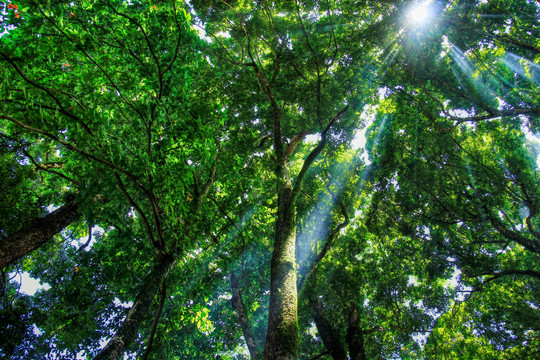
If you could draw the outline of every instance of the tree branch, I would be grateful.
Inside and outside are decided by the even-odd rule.
[[[286,148],[285,153],[285,159],[289,159],[290,155],[292,155],[292,154],[299,143],[307,135],[311,133],[308,131],[302,131],[293,137],[290,141]]]
[[[246,343],[252,360],[258,360],[261,356],[261,350],[260,345],[253,333],[251,329],[249,321],[247,312],[243,301],[237,276],[231,270],[230,276],[231,290],[232,294],[231,301],[234,309],[238,315],[239,320]]]
[[[126,170],[117,166],[110,162],[106,160],[101,159],[96,156],[86,152],[71,144],[67,142],[62,140],[56,136],[41,129],[35,128],[7,115],[0,115],[0,119],[6,119],[16,124],[25,129],[38,133],[47,137],[63,145],[67,148],[71,150],[79,153],[87,158],[95,161],[105,165],[112,169],[122,173],[126,175],[131,180],[140,188],[144,191],[147,191],[142,184],[138,183],[136,176],[132,174]]]
[[[502,277],[514,275],[529,276],[538,279],[540,279],[540,271],[530,270],[505,270],[500,272],[483,274],[481,275],[487,276],[491,276],[491,277],[485,280],[482,284],[482,286],[490,282]]]
[[[145,351],[141,360],[147,360],[151,350],[158,323],[163,309],[166,297],[166,278],[164,278],[160,293],[160,298],[158,307],[156,311],[150,334],[148,338],[148,342]]]
[[[2,52],[0,50],[0,56],[12,66],[21,77],[24,81],[38,89],[43,91],[57,104],[59,108],[57,109],[50,107],[52,109],[57,110],[64,115],[74,120],[83,127],[83,128],[89,135],[94,136],[94,135],[90,128],[78,117],[66,110],[63,106],[60,100],[53,94],[51,90],[46,87],[35,82],[26,77],[23,73],[11,58]],[[73,96],[69,95],[71,98]]]
[[[142,210],[138,205],[132,198],[127,191],[118,173],[114,172],[115,177],[117,181],[119,187],[122,192],[128,200],[130,204],[140,216],[146,231],[149,237],[149,239],[155,248],[158,253],[164,249],[159,242],[155,240],[152,230],[147,218]]]
[[[135,24],[142,33],[144,37],[152,57],[157,67],[158,73],[159,89],[158,94],[158,98],[161,98],[163,87],[163,75],[160,64],[156,56],[149,39],[147,34],[142,25],[133,18],[125,14],[118,12],[108,1],[107,3],[108,7],[112,9],[114,13],[129,20],[131,22]]]
[[[540,54],[540,47],[535,46],[516,39],[505,33],[506,34],[500,35],[493,35],[495,38],[501,41],[515,45],[517,45],[528,50],[538,53],[536,54]]]
[[[521,245],[526,249],[540,256],[540,244],[536,241],[532,239],[527,238],[517,232],[512,231],[503,226],[500,221],[499,221],[484,207],[485,211],[488,215],[488,217],[493,227],[506,238],[515,242]]]
[[[327,142],[327,134],[332,125],[346,112],[350,105],[346,105],[342,110],[338,112],[322,132],[321,137],[322,137],[317,146],[311,152],[305,160],[301,169],[296,179],[296,182],[292,191],[291,197],[292,201],[297,197],[302,185],[303,180],[306,173],[309,168],[312,164],[316,157],[320,154]]]
[[[79,205],[75,198],[73,198],[57,209],[41,218],[35,219],[18,231],[0,240],[0,270],[8,266],[32,251],[35,250],[47,242],[54,236],[80,217],[79,209]]]

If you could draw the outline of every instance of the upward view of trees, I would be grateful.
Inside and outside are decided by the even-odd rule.
[[[22,1],[0,4],[0,268],[0,357],[7,359],[249,359],[253,360],[332,359],[535,359],[540,354],[540,177],[538,172],[540,116],[540,2],[531,0],[375,1],[364,0],[288,1],[193,0],[189,1]],[[30,296],[21,290],[19,279],[24,272],[47,286]]]

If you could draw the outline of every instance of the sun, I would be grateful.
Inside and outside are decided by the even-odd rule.
[[[409,22],[418,25],[426,23],[428,21],[431,11],[431,1],[426,1],[415,4],[407,11],[407,18]]]

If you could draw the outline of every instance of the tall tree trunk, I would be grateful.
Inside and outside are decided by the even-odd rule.
[[[59,208],[41,218],[34,220],[20,230],[4,239],[0,240],[0,270],[8,266],[27,254],[43,245],[55,235],[81,216],[78,212],[78,204],[74,198]]]
[[[332,326],[330,322],[325,317],[322,305],[318,299],[314,299],[312,302],[314,319],[319,335],[320,335],[324,345],[334,360],[347,360],[347,355],[345,350],[340,340],[339,335]]]
[[[296,211],[292,195],[292,187],[287,175],[279,174],[278,181],[278,216],[276,222],[276,229],[273,253],[271,263],[271,282],[268,327],[265,348],[264,360],[296,360],[298,356],[297,284],[297,277],[295,263]]]
[[[231,302],[234,308],[238,315],[240,324],[242,329],[245,340],[252,360],[259,360],[261,356],[259,344],[257,340],[254,336],[250,326],[249,321],[245,307],[242,298],[237,276],[231,270],[231,287],[232,295]]]
[[[347,339],[349,350],[350,360],[367,360],[364,345],[364,340],[362,330],[360,327],[359,317],[356,304],[352,303],[349,309],[349,321],[347,335]]]
[[[137,296],[133,306],[126,317],[122,324],[113,337],[102,350],[93,360],[115,360],[121,358],[123,354],[137,335],[139,326],[146,315],[155,296],[163,281],[176,264],[176,257],[169,255],[163,255],[145,280],[141,289]]]

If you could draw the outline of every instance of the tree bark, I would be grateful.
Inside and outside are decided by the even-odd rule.
[[[304,177],[313,162],[325,146],[327,140],[326,135],[330,128],[347,110],[347,106],[336,114],[321,134],[322,138],[318,145],[310,153],[304,161],[302,168],[296,178],[296,183],[293,189],[289,171],[287,154],[291,154],[292,150],[284,150],[281,135],[279,110],[275,109],[273,114],[274,120],[274,149],[277,160],[276,174],[277,180],[278,206],[278,214],[276,222],[274,246],[271,263],[271,281],[268,325],[264,356],[264,360],[296,360],[298,356],[298,337],[297,300],[297,276],[295,252],[296,248],[296,200],[301,189]],[[272,104],[273,98],[269,96]]]
[[[160,291],[160,299],[158,307],[155,314],[154,319],[150,333],[148,338],[148,342],[145,351],[141,360],[147,360],[150,353],[152,349],[153,342],[157,328],[162,312],[165,303],[166,295],[166,279],[164,279],[163,284]]]
[[[317,327],[318,332],[322,340],[325,347],[328,351],[331,356],[333,360],[347,360],[347,356],[346,352],[341,343],[339,336],[336,332],[329,321],[325,317],[322,305],[317,299],[312,301],[313,309],[313,314],[315,323]]]
[[[287,175],[281,173],[278,179],[278,216],[276,222],[276,229],[273,253],[271,263],[271,281],[269,311],[269,315],[264,360],[296,360],[298,355],[297,288],[297,281],[295,251],[296,223],[296,213],[293,199],[291,198],[292,187]]]
[[[126,317],[122,324],[113,337],[102,350],[93,360],[115,360],[121,358],[125,351],[133,341],[137,335],[139,326],[146,315],[155,296],[163,281],[176,264],[176,257],[169,255],[163,255],[145,280],[140,291],[137,296],[133,306]]]
[[[366,356],[364,344],[364,340],[362,330],[360,326],[359,318],[357,309],[356,304],[352,303],[349,309],[349,322],[347,334],[347,339],[349,350],[350,360],[367,360]]]
[[[257,340],[253,334],[250,327],[246,309],[243,302],[238,280],[234,272],[231,272],[231,287],[232,295],[231,302],[234,308],[238,315],[243,334],[252,360],[257,360],[261,358],[260,348]]]
[[[0,240],[0,269],[2,269],[43,245],[47,242],[54,236],[80,217],[78,210],[78,204],[74,198],[59,208],[41,218],[36,219],[20,230],[4,239]]]
[[[521,245],[526,249],[540,256],[540,242],[535,239],[530,239],[520,234],[519,232],[510,230],[503,226],[501,222],[494,217],[491,213],[488,213],[489,218],[492,225],[496,230],[509,240],[515,241],[517,243]]]

